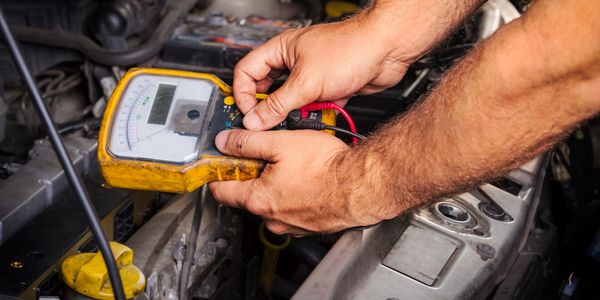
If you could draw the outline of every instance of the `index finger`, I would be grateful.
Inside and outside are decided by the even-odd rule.
[[[233,84],[233,93],[236,100],[236,104],[242,113],[246,114],[257,104],[256,95],[258,86],[268,86],[270,79],[269,75],[278,73],[273,70],[282,70],[286,68],[283,56],[283,50],[280,36],[276,36],[263,45],[257,48],[252,51],[236,64],[234,69]]]

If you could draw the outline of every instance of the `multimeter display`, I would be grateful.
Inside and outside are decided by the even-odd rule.
[[[140,74],[132,79],[126,87],[116,110],[116,114],[112,126],[108,151],[116,157],[181,164],[197,160],[199,149],[197,145],[200,138],[208,104],[219,93],[219,88],[211,80],[170,76],[162,76],[150,74]]]
[[[159,84],[150,113],[148,120],[150,124],[164,125],[167,119],[177,86],[175,85]]]

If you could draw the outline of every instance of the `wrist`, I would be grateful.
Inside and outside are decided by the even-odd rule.
[[[343,200],[347,215],[352,221],[357,223],[362,226],[374,224],[384,220],[393,218],[400,214],[401,210],[396,204],[395,197],[398,197],[394,191],[385,190],[387,178],[382,178],[383,173],[373,155],[365,154],[365,147],[356,147],[339,153],[334,157],[332,165],[332,174],[334,181],[333,186],[340,191],[339,195]]]

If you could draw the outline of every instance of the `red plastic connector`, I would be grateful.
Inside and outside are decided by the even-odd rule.
[[[355,124],[353,120],[347,111],[340,106],[333,102],[326,101],[328,102],[314,102],[303,106],[300,110],[302,114],[302,118],[306,118],[309,111],[315,111],[319,110],[332,109],[338,111],[346,120],[349,126],[350,132],[357,133]],[[353,137],[353,143],[358,143],[358,139]]]

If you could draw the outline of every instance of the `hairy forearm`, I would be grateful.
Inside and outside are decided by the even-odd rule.
[[[336,164],[336,178],[341,185],[346,187],[349,206],[365,198],[375,201],[388,201],[391,205],[362,218],[365,223],[383,218],[390,218],[405,210],[435,198],[453,194],[499,176],[523,164],[550,147],[580,122],[596,114],[600,107],[600,56],[600,43],[589,40],[598,35],[599,22],[594,14],[598,9],[598,2],[570,1],[547,1],[535,6],[527,16],[508,25],[476,49],[452,69],[433,92],[406,114],[388,124],[364,144],[345,153]]]
[[[390,48],[390,56],[402,61],[415,61],[445,38],[468,16],[486,0],[450,0],[446,1],[432,0],[374,0],[366,10],[356,17],[362,25],[369,27],[373,38],[384,41]]]

